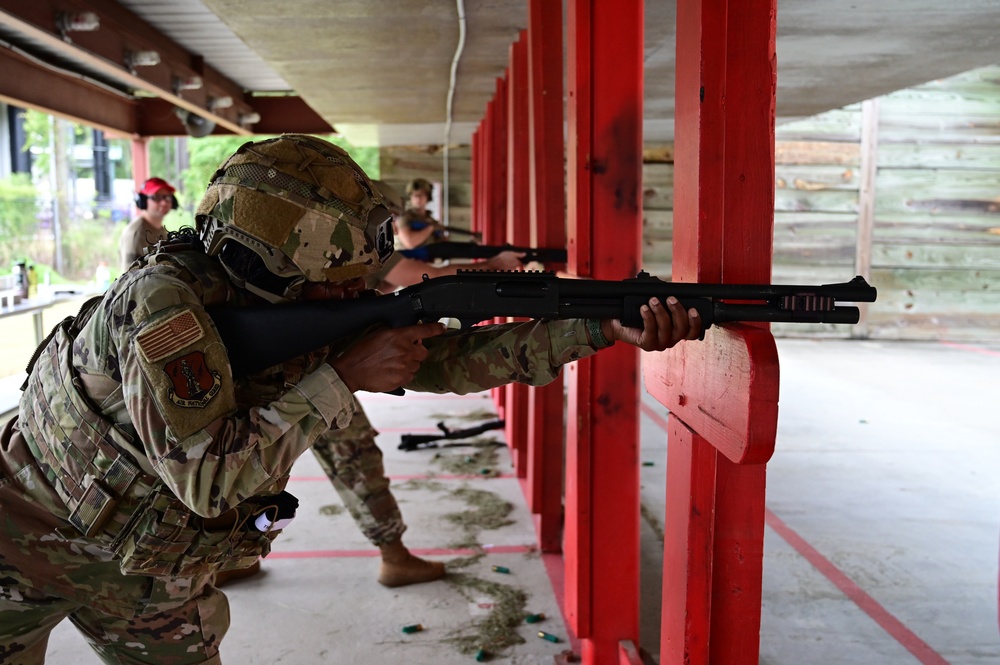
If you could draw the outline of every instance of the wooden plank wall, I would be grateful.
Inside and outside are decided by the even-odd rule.
[[[1000,341],[1000,64],[879,97],[870,280],[879,290],[879,301],[869,308],[865,336],[875,339],[911,340]],[[862,103],[777,127],[774,262],[773,283],[819,283],[848,280],[859,272],[856,264],[861,181]],[[673,156],[672,145],[647,145],[644,154],[643,185],[644,224],[643,267],[649,272],[670,279],[672,254]],[[429,148],[385,148],[382,159],[382,177],[401,188],[407,179],[418,175],[441,181],[441,154]],[[468,147],[451,149],[451,224],[468,229],[470,200]],[[774,324],[774,335],[846,337],[859,332],[855,327],[790,324]]]

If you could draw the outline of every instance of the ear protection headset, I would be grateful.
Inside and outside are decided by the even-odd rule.
[[[141,193],[137,193],[134,199],[136,207],[141,210],[146,210],[148,206],[148,195]],[[179,202],[175,195],[171,195],[171,201],[172,205],[170,209],[174,210],[179,207]]]

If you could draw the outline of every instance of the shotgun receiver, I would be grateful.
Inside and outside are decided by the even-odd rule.
[[[532,248],[509,245],[479,245],[474,243],[445,241],[410,249],[396,251],[402,255],[408,258],[429,262],[439,259],[484,259],[491,258],[504,251],[512,251],[526,254],[520,259],[523,264],[535,261],[542,263],[567,263],[567,249]]]
[[[387,295],[376,295],[350,300],[305,301],[285,304],[242,307],[216,307],[207,309],[227,349],[234,376],[245,376],[315,350],[376,325],[399,327],[446,318],[457,319],[463,328],[497,317],[520,317],[550,319],[591,318],[620,320],[624,326],[643,327],[639,308],[653,298],[676,297],[686,309],[696,308],[706,329],[714,324],[739,321],[857,324],[860,314],[858,307],[839,305],[838,301],[875,302],[877,290],[859,276],[846,283],[810,286],[710,284],[665,282],[642,271],[634,278],[619,281],[559,278],[548,272],[509,272],[462,270],[455,275],[430,279]]]

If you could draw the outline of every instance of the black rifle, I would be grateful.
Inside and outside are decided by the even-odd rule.
[[[411,218],[408,223],[411,229],[415,231],[423,230],[429,226],[435,226],[435,234],[442,232],[452,235],[463,235],[479,239],[482,233],[455,227],[446,226],[438,222],[429,222],[419,219]]]
[[[436,441],[443,440],[463,439],[479,435],[487,431],[504,428],[505,420],[494,420],[469,428],[452,430],[446,427],[443,422],[438,422],[437,426],[443,434],[402,434],[398,450],[410,451],[422,448],[430,448],[437,447]]]
[[[559,278],[548,272],[508,272],[463,270],[454,275],[430,279],[387,295],[347,300],[304,301],[285,304],[209,308],[209,312],[227,349],[234,376],[243,376],[285,362],[377,325],[399,327],[446,318],[456,318],[464,328],[495,317],[520,317],[550,319],[594,318],[620,320],[624,326],[642,328],[640,308],[655,296],[662,301],[673,295],[688,309],[697,309],[705,329],[714,324],[743,321],[855,324],[861,315],[857,307],[838,305],[837,301],[875,302],[877,290],[859,276],[849,282],[817,286],[749,285],[666,282],[641,271],[637,277],[618,281]]]
[[[408,258],[429,262],[438,259],[486,259],[491,258],[504,251],[522,252],[526,255],[520,259],[523,264],[535,261],[542,263],[567,263],[567,251],[563,249],[535,248],[510,245],[479,245],[474,243],[456,242],[439,242],[411,249],[397,250],[400,254]]]

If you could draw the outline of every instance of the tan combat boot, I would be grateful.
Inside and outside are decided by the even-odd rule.
[[[433,581],[442,578],[445,573],[444,562],[428,561],[415,556],[404,546],[400,539],[380,546],[382,561],[378,578],[379,583],[389,588]]]

